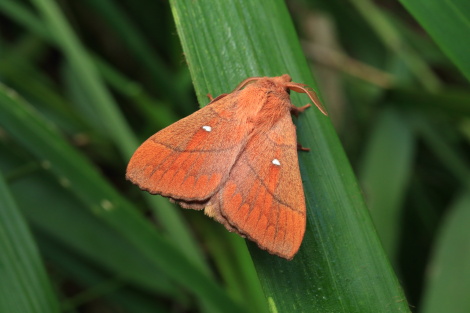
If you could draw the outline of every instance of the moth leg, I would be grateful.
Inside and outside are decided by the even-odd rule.
[[[297,143],[297,150],[302,151],[308,151],[306,152],[310,151],[310,148],[303,147],[300,143]]]
[[[297,107],[291,104],[290,110],[291,114],[295,115],[297,118],[299,115],[299,114],[304,112],[307,108],[311,107],[311,104],[306,104],[306,105],[301,107]]]

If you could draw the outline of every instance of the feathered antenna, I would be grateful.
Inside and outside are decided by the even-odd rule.
[[[328,116],[328,114],[326,110],[322,104],[315,91],[306,85],[305,84],[295,83],[291,83],[286,83],[286,87],[296,92],[301,93],[306,93],[318,109],[326,116]]]

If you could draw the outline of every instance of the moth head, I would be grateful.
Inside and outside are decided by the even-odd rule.
[[[283,74],[283,75],[275,77],[253,77],[246,79],[239,84],[234,90],[234,92],[239,90],[243,88],[252,83],[256,83],[258,87],[274,90],[278,89],[281,92],[285,92],[289,94],[291,90],[300,93],[306,93],[315,105],[323,114],[327,116],[328,114],[314,90],[304,84],[296,83],[292,82],[291,76],[287,74]]]
[[[292,80],[291,76],[287,74],[283,74],[283,75],[276,77],[271,78],[279,83],[284,85],[285,84],[292,81]]]

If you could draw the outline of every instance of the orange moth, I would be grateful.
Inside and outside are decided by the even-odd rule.
[[[151,194],[161,194],[182,207],[198,210],[204,209],[205,214],[220,222],[228,229],[257,243],[259,247],[286,259],[292,259],[299,249],[304,235],[306,223],[306,206],[298,162],[297,149],[308,150],[297,144],[295,127],[289,114],[298,115],[311,105],[298,108],[292,105],[289,94],[291,90],[300,93],[306,93],[322,113],[328,115],[314,92],[303,84],[291,82],[291,77],[285,74],[277,77],[251,77],[240,83],[232,93],[219,95],[203,108],[156,133],[142,144],[136,151],[128,164],[126,178]]]

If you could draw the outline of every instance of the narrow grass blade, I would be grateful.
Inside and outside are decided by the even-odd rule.
[[[59,304],[57,299],[53,292],[52,287],[35,243],[26,223],[15,202],[7,184],[1,172],[0,175],[0,278],[0,312],[17,313],[49,313],[59,312]]]
[[[455,0],[451,1],[445,0],[399,0],[416,19],[460,70],[470,82],[470,58],[468,57],[470,49],[470,39],[469,35],[470,31],[470,2],[466,0]]]
[[[363,155],[360,171],[361,182],[366,200],[383,245],[390,259],[396,261],[396,255],[400,233],[400,225],[403,202],[407,188],[413,163],[414,147],[414,135],[412,129],[405,119],[395,110],[387,108],[379,115]]]
[[[32,0],[42,15],[47,26],[52,32],[52,37],[63,51],[68,59],[83,87],[88,94],[89,98],[93,100],[94,104],[93,106],[99,116],[104,117],[102,120],[103,125],[118,148],[124,158],[130,157],[138,143],[124,118],[118,110],[110,94],[104,86],[103,82],[84,48],[77,38],[61,13],[56,2],[49,0]]]
[[[443,312],[454,313],[464,313],[470,311],[470,299],[467,294],[470,289],[470,230],[468,226],[470,219],[470,193],[468,189],[459,195],[454,204],[449,207],[447,216],[441,227],[434,249],[432,260],[427,272],[427,278],[426,287],[420,312],[423,313],[439,313]]]

